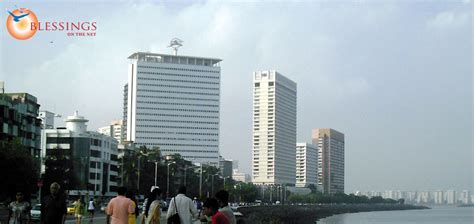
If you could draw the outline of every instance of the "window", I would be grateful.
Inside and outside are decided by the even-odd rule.
[[[256,87],[260,87],[260,83],[255,83],[254,87],[255,86]]]
[[[269,86],[274,86],[274,82],[269,82]]]

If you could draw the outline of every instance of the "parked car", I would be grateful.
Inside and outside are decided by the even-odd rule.
[[[40,221],[41,213],[41,204],[38,204],[34,205],[30,211],[31,220],[34,221]]]

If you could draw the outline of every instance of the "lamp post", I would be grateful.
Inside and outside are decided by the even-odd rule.
[[[175,162],[170,162],[172,163],[168,163],[167,166],[167,191],[166,193],[168,199],[169,196],[169,169],[171,168],[169,168],[171,164],[175,164]]]
[[[202,181],[203,167],[201,162],[200,165],[200,175],[199,190],[199,197],[201,200],[202,196]]]

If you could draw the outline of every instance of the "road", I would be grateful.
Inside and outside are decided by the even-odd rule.
[[[96,214],[94,218],[92,223],[95,224],[106,224],[106,218],[105,214]],[[75,220],[74,216],[70,215],[68,215],[66,220],[66,224],[74,224],[76,220]],[[161,217],[160,219],[160,223],[166,223],[166,212],[164,212]],[[89,219],[88,217],[84,218],[83,217],[81,224],[90,224]],[[137,224],[140,224],[141,217],[140,216],[137,220]],[[196,220],[194,224],[200,224],[200,222]]]

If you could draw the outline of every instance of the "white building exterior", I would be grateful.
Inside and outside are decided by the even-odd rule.
[[[235,169],[233,170],[232,179],[236,181],[244,182],[246,183],[251,181],[251,179],[250,175],[247,175],[249,174],[239,172],[237,169]]]
[[[185,159],[197,163],[209,163],[218,167],[219,157],[219,129],[220,95],[220,59],[136,52],[129,57],[130,61],[128,82],[124,89],[124,122],[126,126],[126,140],[134,142],[137,147],[146,146],[150,148],[159,147],[163,155],[167,155],[179,153]]]
[[[316,186],[317,182],[317,163],[318,165],[317,149],[314,145],[306,143],[297,143],[296,148],[296,187],[307,187],[311,184]]]
[[[99,128],[98,127],[98,132],[102,134],[110,136],[116,139],[119,143],[119,144],[123,144],[125,137],[125,127],[123,124],[123,120],[114,120],[109,124],[111,125]]]
[[[434,194],[434,203],[437,204],[443,204],[445,203],[444,196],[444,192],[442,191],[435,191]]]
[[[87,124],[88,120],[81,116],[77,112],[72,116],[68,116],[66,120],[66,128],[48,129],[44,130],[46,141],[42,145],[43,152],[46,156],[45,160],[48,160],[49,156],[56,150],[61,150],[67,155],[68,161],[67,163],[71,165],[72,169],[70,169],[79,182],[75,185],[64,187],[68,190],[70,195],[87,195],[85,194],[100,196],[103,192],[107,196],[112,196],[116,193],[117,187],[118,168],[117,155],[117,147],[118,141],[111,137],[97,132],[87,131]],[[67,167],[59,167],[63,170]],[[45,171],[48,172],[48,166]]]
[[[253,74],[254,93],[253,94],[253,139],[252,162],[252,174],[253,182],[257,184],[287,184],[294,185],[296,182],[296,153],[295,149],[296,141],[296,115],[297,93],[297,84],[275,71],[258,71]]]
[[[470,191],[466,190],[464,190],[461,192],[460,199],[461,203],[464,204],[470,204],[471,202],[471,198]]]
[[[446,190],[446,200],[447,204],[452,205],[457,203],[457,198],[456,191],[452,190],[448,190],[447,192]]]

